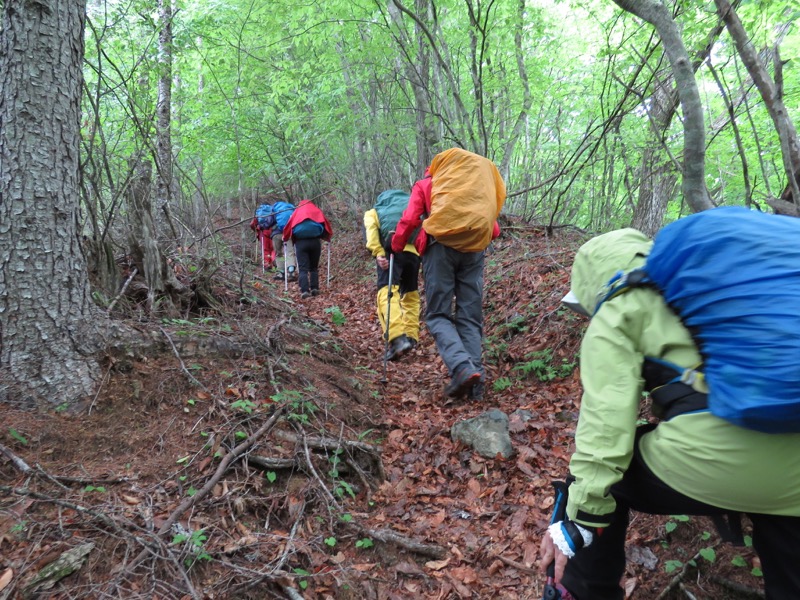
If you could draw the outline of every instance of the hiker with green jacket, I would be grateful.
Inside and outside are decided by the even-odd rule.
[[[567,305],[591,317],[580,349],[580,370],[583,393],[569,470],[574,480],[569,487],[565,520],[550,525],[540,546],[540,566],[543,572],[555,560],[555,576],[565,599],[592,600],[622,600],[625,595],[619,584],[625,569],[625,539],[630,510],[653,514],[727,515],[746,512],[753,525],[753,545],[761,560],[767,600],[800,599],[800,448],[800,433],[766,433],[740,427],[692,404],[705,393],[702,379],[693,380],[690,395],[671,405],[669,414],[660,414],[654,401],[654,415],[662,419],[657,425],[636,426],[645,385],[655,393],[660,386],[672,385],[668,375],[644,357],[652,357],[690,371],[704,362],[690,333],[656,289],[638,286],[605,300],[595,314],[604,287],[617,274],[642,266],[653,242],[637,230],[625,229],[598,236],[580,247],[573,264],[570,294],[564,299]]]
[[[386,254],[391,253],[391,235],[395,230],[399,219],[408,204],[409,194],[401,190],[386,190],[379,195],[373,208],[364,213],[364,223],[367,249],[376,260],[377,280],[376,308],[384,336],[390,343],[385,359],[391,361],[396,360],[415,348],[419,339],[420,296],[418,289],[420,258],[411,238],[401,252],[394,254],[391,276],[389,272],[389,258]],[[387,324],[387,315],[391,322]]]

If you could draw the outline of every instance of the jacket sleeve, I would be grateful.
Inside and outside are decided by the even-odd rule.
[[[621,480],[630,463],[632,456],[640,401],[643,385],[641,374],[643,356],[634,340],[639,340],[641,326],[625,309],[627,297],[621,296],[615,301],[607,302],[593,318],[586,331],[580,353],[580,368],[583,393],[575,439],[576,448],[570,462],[570,471],[576,480],[570,487],[566,513],[569,518],[583,525],[595,527],[607,527],[610,523],[616,504],[609,492],[611,486]]]
[[[385,251],[381,245],[380,238],[379,220],[377,212],[374,208],[365,212],[364,217],[364,223],[366,239],[366,247],[374,258],[385,256]]]
[[[410,194],[409,202],[398,223],[391,243],[392,251],[396,253],[403,251],[415,229],[420,226],[422,218],[427,213],[430,203],[431,179],[428,177],[415,183]],[[421,231],[419,235],[425,235]]]

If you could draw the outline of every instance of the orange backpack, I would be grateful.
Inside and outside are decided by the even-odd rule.
[[[451,148],[435,156],[429,169],[432,178],[431,205],[430,215],[423,222],[424,230],[442,244],[462,252],[477,252],[485,250],[491,241],[493,229],[506,197],[506,189],[502,177],[494,164],[486,158],[459,148]]]

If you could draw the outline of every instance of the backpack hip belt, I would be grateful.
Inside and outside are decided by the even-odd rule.
[[[676,365],[661,360],[646,358],[643,367],[643,377],[645,381],[645,388],[649,393],[654,405],[657,416],[663,420],[668,420],[679,415],[694,412],[708,410],[708,393],[696,387],[705,388],[703,373],[696,369],[682,369]]]

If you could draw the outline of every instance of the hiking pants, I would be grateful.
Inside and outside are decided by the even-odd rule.
[[[652,429],[652,425],[639,428],[633,459],[621,482],[611,488],[611,493],[617,502],[612,524],[594,537],[593,543],[587,548],[580,550],[568,563],[562,583],[578,600],[624,600],[624,593],[619,584],[625,569],[625,542],[630,510],[652,514],[675,515],[681,514],[709,516],[727,514],[726,510],[694,500],[674,490],[654,475],[642,460],[638,447],[638,437]],[[753,525],[753,546],[761,561],[767,600],[791,600],[800,598],[800,574],[797,569],[800,559],[800,517],[794,517],[747,513]]]
[[[470,362],[483,376],[482,353],[483,318],[482,312],[483,288],[484,252],[463,253],[430,239],[422,260],[425,285],[426,305],[425,319],[426,325],[434,338],[439,353],[451,376],[460,365]]]
[[[296,261],[294,245],[291,240],[284,242],[282,238],[282,232],[278,232],[274,230],[271,238],[275,254],[275,262],[277,270],[285,274],[285,266],[292,267],[296,266]],[[286,255],[284,259],[284,247],[285,246]]]
[[[301,293],[308,292],[319,289],[319,284],[318,267],[321,255],[321,238],[311,238],[309,239],[294,239],[295,253],[297,258],[299,274],[298,280]]]
[[[419,338],[419,321],[420,299],[418,288],[418,280],[420,264],[420,257],[413,253],[404,251],[394,255],[394,260],[392,278],[392,292],[388,341],[391,341],[403,334],[417,342]],[[376,304],[377,312],[384,334],[387,330],[386,315],[388,303],[388,288],[389,270],[376,266],[378,291],[376,298]]]

